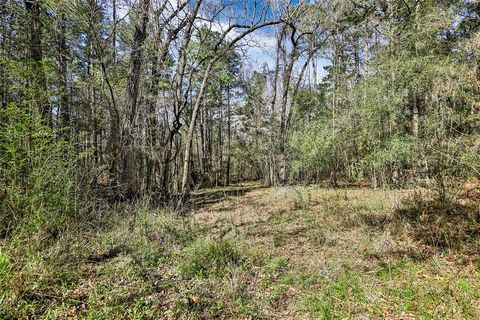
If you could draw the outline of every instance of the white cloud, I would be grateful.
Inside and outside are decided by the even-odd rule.
[[[264,31],[259,30],[246,37],[241,50],[244,50],[245,56],[250,64],[256,69],[262,68],[265,63],[271,70],[274,66],[276,45],[276,40],[275,36]]]

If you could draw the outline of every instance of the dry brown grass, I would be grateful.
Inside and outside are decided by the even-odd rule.
[[[465,279],[473,277],[469,293],[478,303],[480,298],[478,271],[472,263],[467,269],[462,262],[462,251],[446,251],[432,243],[425,243],[408,229],[412,227],[407,223],[398,223],[399,206],[413,191],[354,189],[335,190],[312,187],[286,187],[255,190],[239,198],[230,198],[199,211],[194,216],[195,223],[211,231],[214,237],[231,239],[244,242],[262,252],[267,252],[275,257],[284,257],[288,262],[287,278],[297,275],[307,275],[316,279],[312,287],[305,288],[299,279],[284,286],[274,303],[264,307],[272,317],[293,318],[322,316],[328,318],[327,308],[308,308],[314,302],[307,300],[304,310],[300,307],[310,295],[322,295],[324,284],[340,281],[345,274],[353,274],[360,285],[365,296],[359,301],[353,296],[332,303],[330,307],[339,312],[332,311],[332,317],[349,316],[356,318],[385,317],[395,319],[408,319],[431,314],[434,318],[439,316],[459,319],[480,317],[479,309],[474,305],[458,308],[457,296],[466,294],[457,292],[448,298],[444,297],[443,286],[460,285],[453,275],[458,274]],[[258,291],[259,299],[263,298],[268,292]],[[382,278],[385,272],[392,276],[387,280]],[[426,286],[426,290],[416,290],[415,286]],[[431,302],[429,296],[445,302]],[[424,310],[421,305],[422,301],[428,308]],[[427,310],[435,305],[436,311]],[[439,270],[432,268],[433,263]]]
[[[3,314],[23,318],[61,319],[68,318],[105,319],[213,319],[418,319],[480,319],[480,264],[477,258],[480,241],[473,236],[461,246],[439,247],[418,237],[410,216],[405,213],[400,220],[402,200],[413,194],[410,190],[328,189],[313,186],[301,187],[263,188],[255,183],[241,186],[201,191],[194,196],[192,210],[187,217],[174,216],[165,211],[154,212],[146,206],[134,206],[121,210],[135,213],[113,217],[108,225],[62,241],[44,251],[22,257],[5,246],[0,247],[0,270],[16,270],[9,282],[0,283],[8,288],[11,300],[3,300],[8,308]],[[417,209],[413,214],[414,222],[422,217]],[[12,280],[22,279],[22,284],[15,287]]]

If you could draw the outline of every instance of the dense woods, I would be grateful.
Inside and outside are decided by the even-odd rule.
[[[179,199],[184,202],[192,189],[250,179],[264,179],[269,185],[329,180],[334,187],[340,182],[366,182],[374,186],[402,186],[419,183],[446,188],[451,181],[479,175],[478,146],[478,4],[467,1],[409,1],[259,2],[178,2],[145,0],[131,4],[112,1],[2,1],[2,136],[7,137],[19,124],[17,117],[23,117],[22,126],[34,125],[50,132],[47,147],[39,141],[18,145],[19,140],[2,139],[2,174],[7,194],[15,195],[24,185],[16,171],[18,157],[23,148],[48,148],[66,144],[72,149],[67,161],[78,173],[70,179],[79,188],[108,189],[111,195],[127,199],[150,195],[162,202]],[[275,42],[274,64],[254,68],[246,62],[241,48],[255,45],[255,31]],[[39,133],[22,127],[22,136]],[[32,173],[26,168],[21,172],[27,179]]]
[[[151,206],[185,213],[191,206],[191,194],[198,189],[225,186],[247,181],[259,181],[266,186],[322,184],[331,187],[359,186],[377,188],[425,188],[441,203],[452,203],[467,184],[477,190],[480,176],[480,2],[467,0],[333,0],[318,1],[128,0],[0,0],[0,238],[24,237],[45,230],[53,238],[69,229],[73,221],[96,220],[98,208],[148,200]],[[470,196],[478,202],[478,192]]]

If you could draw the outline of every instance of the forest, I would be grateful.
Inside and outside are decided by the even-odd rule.
[[[0,319],[480,319],[480,1],[471,0],[0,0]]]

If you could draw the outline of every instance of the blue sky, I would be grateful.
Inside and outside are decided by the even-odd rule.
[[[276,39],[275,38],[275,25],[257,30],[244,40],[239,47],[239,50],[244,53],[245,63],[249,65],[252,69],[261,70],[266,63],[271,71],[274,67]],[[226,9],[222,15],[218,15],[215,22],[211,27],[215,30],[220,32],[226,29],[229,25],[229,21],[239,23],[250,23],[245,18],[245,11],[247,10],[250,19],[256,6],[257,17],[266,7],[266,1],[252,0],[245,1],[241,0],[204,0],[204,5],[203,10],[200,14],[208,17],[214,10],[205,10],[207,4],[222,6],[223,5],[228,5],[228,9]],[[128,14],[132,4],[122,7],[122,1],[118,1],[117,15],[121,18]],[[325,74],[323,67],[329,64],[327,60],[323,59],[318,59],[317,66],[317,72],[319,79]],[[268,8],[267,18],[272,18],[274,15],[272,8]],[[180,4],[182,0],[170,0],[173,5],[176,1]],[[297,3],[301,0],[292,0],[293,5]],[[280,0],[280,4],[286,4],[286,0]],[[300,60],[297,65],[302,65],[304,61]],[[310,75],[314,72],[310,70]],[[236,33],[233,31],[232,36]],[[306,77],[309,76],[307,71]],[[240,32],[240,29],[235,32]]]
[[[266,64],[271,71],[274,67],[275,61],[275,52],[276,46],[275,29],[278,26],[271,26],[257,30],[243,41],[238,49],[245,54],[246,63],[250,65],[251,68],[259,70]],[[233,9],[226,10],[225,15],[218,17],[215,25],[212,25],[212,28],[217,31],[224,31],[228,26],[230,20],[239,23],[250,23],[245,18],[245,12],[248,11],[249,18],[251,19],[256,5],[257,16],[262,10],[267,8],[266,1],[252,0],[244,1],[240,0],[218,0],[218,6],[227,5],[231,8],[233,5]],[[324,67],[330,63],[324,59],[317,59],[317,70],[318,80],[325,74]],[[268,6],[268,11],[267,18],[274,18],[274,12]],[[313,79],[313,70],[310,69],[305,76],[307,77],[310,75]],[[299,59],[298,66],[303,65],[304,59]],[[301,0],[293,0],[292,3],[296,4]],[[280,4],[286,4],[286,0],[282,0]]]

